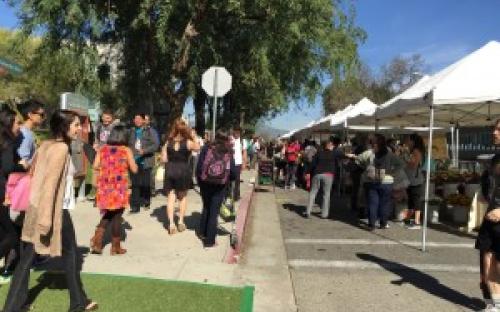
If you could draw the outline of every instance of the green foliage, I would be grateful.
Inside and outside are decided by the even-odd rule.
[[[285,1],[263,0],[222,0],[218,1],[198,0],[148,0],[104,1],[10,0],[12,4],[20,5],[23,29],[26,34],[31,34],[38,30],[43,29],[43,51],[67,50],[67,57],[81,56],[82,60],[72,62],[81,81],[68,74],[69,85],[79,90],[85,90],[92,95],[103,91],[89,71],[95,71],[96,62],[95,45],[108,44],[121,51],[120,66],[121,78],[117,89],[130,108],[165,110],[168,104],[170,120],[180,116],[187,98],[195,96],[202,72],[213,65],[225,66],[234,76],[233,89],[221,113],[232,116],[221,119],[234,122],[245,116],[245,123],[252,123],[260,117],[282,111],[292,101],[306,96],[312,103],[321,89],[323,80],[333,76],[342,76],[349,72],[357,59],[357,46],[367,35],[354,24],[354,11],[352,5],[339,0],[291,0]]]
[[[101,85],[95,71],[99,62],[97,52],[91,46],[85,46],[78,50],[74,49],[70,44],[60,45],[58,49],[53,49],[47,42],[37,37],[30,37],[20,32],[14,32],[0,29],[0,56],[10,59],[22,65],[23,73],[19,76],[10,76],[0,79],[0,100],[34,97],[41,99],[50,104],[57,105],[61,92],[78,92],[93,98],[99,97]]]

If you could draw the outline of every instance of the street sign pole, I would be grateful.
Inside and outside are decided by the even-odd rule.
[[[214,89],[213,96],[213,117],[212,136],[212,140],[215,141],[215,131],[216,127],[217,107],[217,90],[218,74],[218,70],[216,67],[214,75],[214,84],[213,91]]]
[[[202,89],[206,92],[208,96],[213,98],[212,135],[212,139],[215,139],[215,136],[217,117],[218,98],[224,96],[231,90],[232,84],[232,77],[230,73],[223,67],[212,66],[202,74]]]

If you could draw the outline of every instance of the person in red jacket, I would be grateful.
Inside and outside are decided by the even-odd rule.
[[[285,145],[284,149],[285,159],[287,164],[286,168],[286,172],[285,189],[295,189],[296,176],[298,165],[299,156],[301,148],[297,138],[292,137],[289,143]]]

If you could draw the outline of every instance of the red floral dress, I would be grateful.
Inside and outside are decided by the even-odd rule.
[[[99,149],[100,163],[100,168],[97,180],[97,184],[96,203],[98,208],[102,210],[115,210],[129,207],[129,199],[130,195],[128,187],[128,172],[129,170],[127,152],[127,147],[123,146],[115,146],[105,145]]]

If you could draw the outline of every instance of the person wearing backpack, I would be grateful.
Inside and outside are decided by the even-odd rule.
[[[299,155],[301,148],[297,138],[292,138],[289,143],[285,146],[285,159],[287,163],[285,186],[285,189],[290,189],[294,190],[296,187],[295,182],[296,184],[296,178],[298,166]]]
[[[205,248],[210,248],[216,246],[217,220],[220,208],[226,195],[226,187],[230,182],[235,180],[236,176],[235,163],[230,141],[228,136],[225,132],[217,131],[214,142],[204,146],[200,154],[196,174],[200,188],[200,191],[203,203],[203,207],[198,236],[203,242]]]

